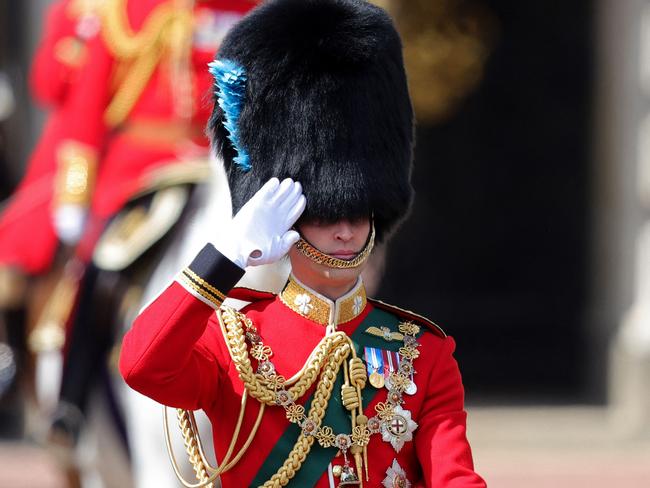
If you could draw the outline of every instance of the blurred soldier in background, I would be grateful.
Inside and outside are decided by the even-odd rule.
[[[25,292],[28,281],[32,281],[31,285],[43,285],[41,277],[51,269],[59,242],[69,245],[73,242],[53,204],[57,177],[56,147],[68,122],[64,108],[69,101],[80,72],[88,61],[88,43],[99,34],[99,19],[98,10],[102,0],[65,0],[52,3],[46,17],[43,37],[35,53],[31,71],[31,90],[34,98],[51,111],[40,138],[29,159],[25,175],[0,216],[0,321],[0,325],[11,347],[18,355],[18,364],[24,368],[25,327],[28,301],[34,305],[33,292],[29,298]]]
[[[20,393],[15,380],[17,371],[17,367],[14,349],[17,345],[15,337],[9,337],[9,331],[5,326],[0,313],[0,436],[7,437],[22,435],[20,400]],[[0,173],[4,176],[0,181],[0,201],[8,197],[15,184],[12,176],[9,152],[7,129],[10,118],[15,111],[16,103],[14,92],[8,73],[8,57],[7,50],[0,38]],[[4,8],[0,7],[0,20],[2,17]],[[9,343],[15,346],[10,348]]]
[[[151,0],[141,1],[106,0],[103,11],[101,33],[88,47],[91,60],[81,74],[78,86],[66,109],[71,119],[57,148],[60,166],[67,176],[60,188],[60,208],[71,234],[81,239],[53,298],[52,316],[44,315],[35,332],[39,333],[68,320],[60,397],[50,437],[57,443],[72,447],[76,444],[86,416],[89,394],[104,368],[118,328],[131,308],[137,305],[142,284],[147,281],[156,254],[164,248],[164,237],[179,219],[189,199],[191,188],[209,176],[208,145],[203,130],[210,111],[211,78],[206,68],[228,28],[255,4],[249,0]]]

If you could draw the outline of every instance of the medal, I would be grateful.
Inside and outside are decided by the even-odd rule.
[[[417,391],[417,386],[414,381],[414,372],[411,364],[408,371],[402,371],[402,368],[399,366],[402,366],[401,358],[398,357],[397,364],[398,362],[398,367],[402,373],[409,373],[410,382],[404,391],[407,395],[414,395]],[[404,363],[407,365],[410,363]]]
[[[409,386],[406,388],[405,393],[408,395],[414,395],[417,391],[417,387],[413,380],[412,381],[412,377]]]
[[[399,356],[396,352],[390,351],[382,351],[382,356],[385,354],[384,380],[385,387],[390,391],[393,387],[390,378],[391,374],[397,371],[398,367]]]
[[[375,388],[380,389],[384,387],[385,383],[385,370],[383,357],[380,349],[369,347],[365,347],[364,352],[366,360],[369,379],[370,384]]]
[[[418,425],[411,417],[411,412],[398,405],[394,407],[392,412],[382,423],[381,431],[383,440],[390,443],[397,453],[401,450],[405,442],[410,442],[413,438],[413,432],[417,429]]]
[[[396,459],[393,460],[392,466],[387,469],[386,474],[386,478],[382,481],[382,485],[386,488],[409,488],[412,486],[410,481],[407,479],[405,470],[401,467]]]
[[[384,376],[376,371],[375,371],[369,375],[369,381],[372,386],[378,389],[379,389],[383,388],[385,383],[384,378]]]

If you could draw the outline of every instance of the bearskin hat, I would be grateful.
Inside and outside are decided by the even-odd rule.
[[[234,213],[238,211],[270,177],[291,178],[302,183],[308,202],[301,221],[316,220],[326,222],[372,216],[379,242],[408,213],[413,193],[410,181],[413,147],[413,115],[403,63],[401,40],[388,14],[380,8],[361,0],[271,0],[259,6],[233,27],[222,43],[216,59],[234,63],[243,69],[245,80],[241,105],[236,111],[236,121],[229,121],[223,104],[216,103],[207,128],[215,151],[222,156],[228,173]],[[246,151],[246,164],[237,164],[237,151]],[[233,137],[233,122],[238,136]]]

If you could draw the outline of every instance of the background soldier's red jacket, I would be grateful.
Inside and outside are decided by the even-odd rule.
[[[77,67],[60,66],[62,45],[71,57],[74,50],[72,41],[65,43],[79,28],[79,19],[69,17],[68,4],[80,3],[72,0],[55,6],[50,19],[58,24],[51,27],[35,59],[32,82],[38,96],[61,105],[49,123],[31,159],[29,171],[0,224],[0,262],[14,265],[33,275],[48,269],[58,242],[52,226],[52,213],[60,204],[74,204],[87,208],[99,222],[111,217],[133,198],[161,184],[161,180],[183,182],[183,164],[208,155],[208,141],[203,132],[212,107],[212,79],[207,68],[228,28],[257,3],[250,0],[209,0],[196,2],[192,11],[173,0],[103,0],[98,34],[86,39]],[[178,169],[173,175],[161,171],[172,166]],[[72,82],[74,91],[64,85]]]
[[[37,101],[52,110],[36,146],[30,156],[24,176],[0,219],[0,264],[12,265],[29,274],[38,274],[48,269],[58,242],[52,223],[50,206],[53,197],[56,172],[56,148],[64,132],[66,121],[63,108],[68,100],[81,70],[87,62],[87,44],[99,33],[99,19],[97,13],[92,10],[90,1],[85,3],[86,9],[78,8],[79,0],[66,0],[55,2],[49,7],[44,25],[44,34],[36,50],[30,72],[31,93]],[[84,25],[80,26],[82,16]]]
[[[215,314],[223,296],[219,291],[228,292],[243,272],[208,244],[190,266],[151,304],[138,316],[123,343],[120,361],[121,373],[130,386],[163,404],[184,409],[204,409],[212,422],[214,443],[217,455],[222,457],[227,450],[238,413],[244,387],[233,365]],[[486,484],[474,471],[470,449],[466,437],[466,418],[463,389],[457,364],[452,356],[455,342],[431,324],[423,323],[423,328],[432,325],[419,337],[421,356],[415,360],[417,392],[407,398],[403,407],[411,411],[414,420],[419,424],[412,442],[407,442],[398,454],[380,435],[372,435],[368,450],[370,481],[365,486],[380,486],[393,460],[397,459],[414,486],[480,488]],[[304,316],[281,295],[243,293],[251,303],[243,311],[252,320],[264,342],[275,352],[272,359],[279,373],[288,379],[299,370],[325,333],[325,325]],[[270,477],[285,460],[278,453],[283,452],[283,444],[292,447],[296,440],[283,407],[268,407],[256,437],[239,464],[222,476],[223,487],[256,486]],[[383,345],[381,339],[362,332],[370,325],[381,326],[382,317],[387,319],[405,313],[379,303],[366,300],[363,284],[337,301],[344,311],[344,300],[359,296],[364,306],[346,315],[340,312],[337,328],[350,336],[363,355],[364,344]],[[294,486],[329,486],[326,463],[309,483],[299,476],[309,476],[305,464],[290,484]],[[250,432],[260,405],[251,400],[247,409],[237,450]],[[372,401],[364,406],[364,413],[371,417],[377,403],[386,399],[386,389],[376,390]],[[343,408],[332,402],[339,393],[333,392],[328,408]],[[234,289],[230,294],[242,298],[242,289]],[[333,465],[344,463],[340,455],[332,460]],[[364,390],[374,388],[367,384]],[[333,457],[335,449],[329,448]],[[305,288],[304,293],[313,294]]]
[[[169,165],[182,164],[182,159],[207,155],[208,142],[202,131],[212,109],[211,94],[212,79],[205,66],[214,56],[221,37],[206,38],[205,31],[213,31],[224,35],[228,27],[255,5],[247,0],[212,0],[195,3],[194,12],[179,9],[178,2],[163,0],[116,1],[110,0],[103,20],[102,35],[88,48],[92,62],[82,74],[78,89],[66,110],[69,116],[66,138],[60,144],[77,144],[98,158],[97,178],[92,193],[91,210],[96,216],[107,217],[115,213],[132,197],[152,185],[153,172]],[[159,18],[173,19],[165,24]],[[176,30],[172,36],[172,24]]]

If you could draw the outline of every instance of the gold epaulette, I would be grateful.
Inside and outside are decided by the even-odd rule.
[[[442,328],[432,321],[422,316],[411,311],[394,306],[375,299],[367,299],[375,307],[393,314],[405,319],[427,327],[432,332],[442,338],[446,338],[447,335]]]

